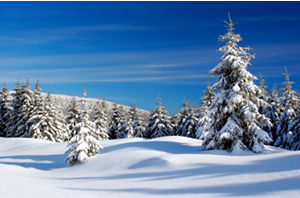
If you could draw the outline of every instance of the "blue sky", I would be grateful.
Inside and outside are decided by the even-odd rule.
[[[238,46],[254,48],[251,52],[256,55],[248,69],[252,74],[258,76],[260,71],[270,89],[276,81],[279,89],[284,79],[284,65],[291,74],[290,79],[297,83],[292,86],[295,90],[299,85],[300,69],[300,2],[0,2],[0,83],[7,83],[10,90],[14,89],[17,78],[22,83],[26,82],[26,78],[30,79],[32,90],[37,79],[39,79],[43,91],[59,94],[82,96],[85,80],[90,88],[88,97],[96,98],[99,94],[107,100],[130,106],[135,100],[138,107],[148,110],[156,106],[158,91],[164,104],[170,113],[174,112],[176,105],[179,112],[184,96],[197,105],[208,80],[214,83],[217,77],[207,77],[207,72],[217,64],[222,54],[216,50],[221,46],[218,42],[219,35],[224,35],[226,31],[224,20],[228,20],[229,11],[234,22],[238,22],[235,32],[241,34],[243,40]]]

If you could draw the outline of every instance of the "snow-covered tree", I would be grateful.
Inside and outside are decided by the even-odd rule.
[[[264,107],[263,111],[262,112],[270,121],[273,124],[270,126],[262,126],[261,128],[267,132],[272,140],[271,145],[273,145],[277,138],[276,134],[278,122],[279,120],[280,111],[279,106],[279,100],[277,96],[278,94],[276,87],[276,84],[272,87],[271,94],[267,101],[269,105]]]
[[[209,71],[210,76],[220,76],[211,89],[218,91],[208,113],[208,117],[211,119],[205,127],[203,134],[204,139],[203,144],[206,150],[215,149],[227,149],[231,151],[243,149],[247,148],[258,154],[263,151],[263,142],[270,142],[271,140],[267,133],[258,127],[261,125],[263,126],[271,124],[267,118],[259,113],[257,106],[267,105],[268,104],[259,98],[262,94],[260,88],[253,83],[257,78],[247,71],[247,67],[251,58],[255,57],[248,53],[249,47],[244,48],[237,45],[242,39],[240,35],[233,32],[234,28],[233,27],[234,25],[229,15],[229,22],[224,22],[227,24],[228,32],[223,36],[219,36],[219,41],[222,43],[226,42],[226,45],[218,49],[224,53],[216,67]]]
[[[198,121],[198,128],[195,135],[197,139],[201,139],[202,133],[206,125],[210,120],[211,119],[207,116],[210,107],[213,102],[215,96],[215,92],[210,85],[210,83],[208,80],[206,90],[202,93],[203,95],[199,106],[198,115],[199,120]]]
[[[102,103],[101,102],[100,97],[99,97],[95,107],[95,115],[93,121],[95,125],[97,130],[96,131],[95,137],[99,140],[107,140],[109,137],[108,132],[109,134],[108,127],[108,120],[107,115],[103,109]]]
[[[198,119],[194,111],[192,102],[190,102],[190,105],[188,117],[187,117],[182,131],[181,136],[184,136],[194,138],[196,137],[196,132],[198,128]]]
[[[138,110],[135,101],[133,105],[131,105],[129,116],[129,122],[132,127],[134,132],[133,136],[136,137],[143,137],[143,133],[145,132],[145,127],[143,123],[144,123],[143,119],[140,114]]]
[[[7,132],[8,137],[19,137],[26,133],[29,129],[29,124],[28,126],[27,122],[31,115],[34,108],[33,92],[30,89],[29,84],[30,84],[28,79],[27,78],[27,82],[24,86],[23,84],[21,91],[20,89],[20,92],[17,84],[15,99],[13,101],[13,106],[12,117],[10,125],[8,129],[8,134]]]
[[[286,139],[290,141],[288,141],[286,142],[290,150],[300,150],[300,107],[298,107],[297,115],[296,116],[290,123],[288,129],[289,133],[287,133],[293,137]]]
[[[127,138],[135,137],[134,136],[134,131],[132,126],[128,121],[124,120],[121,121],[121,126],[119,131],[116,135],[116,139]]]
[[[282,82],[283,88],[281,89],[280,90],[282,94],[280,100],[280,106],[284,108],[285,109],[291,108],[296,112],[298,108],[299,102],[299,98],[297,93],[293,90],[292,89],[292,84],[294,84],[294,82],[290,81],[289,78],[290,74],[288,72],[286,67],[285,66],[286,73],[283,73],[285,77],[285,82]]]
[[[76,98],[73,95],[71,102],[71,103],[68,110],[68,114],[66,120],[66,125],[69,135],[70,138],[73,137],[74,133],[73,135],[72,132],[74,128],[79,122],[80,119],[79,114],[79,108],[77,104]]]
[[[183,107],[181,111],[180,111],[178,116],[179,116],[177,127],[177,129],[174,135],[182,136],[183,133],[185,133],[184,130],[184,126],[186,122],[187,117],[189,116],[188,101],[187,102],[185,97],[183,102],[182,100],[183,105],[182,105]]]
[[[95,124],[91,121],[89,120],[89,116],[86,101],[87,91],[89,88],[83,87],[84,91],[84,95],[85,97],[83,100],[83,109],[80,114],[80,122],[76,124],[72,133],[75,135],[69,140],[68,145],[68,149],[65,154],[69,154],[66,160],[70,165],[72,165],[78,162],[82,162],[84,161],[89,157],[93,156],[97,153],[100,153],[99,149],[103,149],[98,140],[94,137],[97,129],[96,130]]]
[[[269,87],[265,85],[265,81],[262,76],[260,72],[259,73],[259,82],[260,86],[259,86],[261,90],[262,94],[259,98],[267,102],[269,97],[269,95],[266,89]],[[259,113],[263,114],[263,111],[266,106],[260,106],[258,107]]]
[[[160,99],[161,101],[160,95],[158,95],[158,99],[157,106],[156,110],[153,113],[152,112],[148,121],[148,124],[146,128],[145,135],[146,138],[154,138],[166,136],[170,136],[172,134],[172,130],[170,122],[170,117],[166,115],[167,113],[166,109],[165,108],[161,106],[161,104]]]
[[[68,140],[69,136],[66,128],[64,119],[62,113],[61,113],[56,105],[52,104],[51,97],[52,96],[48,93],[44,102],[45,103],[39,103],[37,107],[28,121],[28,125],[30,125],[30,128],[28,133],[24,134],[24,137],[32,137],[34,138],[47,140],[55,142],[62,142]]]
[[[120,133],[120,129],[122,125],[122,123],[124,119],[124,113],[122,109],[118,106],[116,102],[113,105],[112,111],[111,122],[109,127],[110,139],[115,139],[117,138],[117,134]]]
[[[8,137],[13,137],[14,135],[14,127],[18,121],[18,114],[19,110],[21,107],[22,106],[21,101],[21,88],[18,86],[20,86],[19,79],[18,79],[16,84],[16,88],[15,88],[13,93],[12,96],[13,98],[11,102],[11,110],[8,116],[8,121],[6,124],[5,133],[7,138]]]
[[[288,139],[292,136],[290,134],[288,129],[291,122],[294,118],[296,115],[297,107],[298,109],[299,100],[298,96],[296,92],[292,90],[292,84],[294,83],[289,80],[290,75],[285,66],[286,73],[283,73],[285,77],[285,82],[281,83],[283,86],[282,90],[281,88],[282,95],[280,101],[280,105],[284,110],[284,111],[280,116],[278,123],[276,135],[277,137],[276,141],[273,146],[284,148],[286,148]]]
[[[177,113],[177,107],[175,107],[175,111],[174,113],[171,117],[170,124],[171,122],[172,130],[172,135],[175,135],[178,127],[178,121],[180,117],[179,113]]]
[[[33,91],[33,108],[32,113],[31,115],[27,121],[27,125],[29,126],[29,130],[28,130],[21,136],[24,137],[32,137],[32,133],[30,132],[31,124],[33,123],[29,122],[29,121],[31,117],[43,108],[43,100],[41,94],[41,88],[39,86],[39,81],[37,80],[36,86],[34,90]]]
[[[0,93],[0,137],[5,137],[6,135],[5,131],[7,122],[9,120],[9,116],[8,118],[11,109],[10,108],[9,94],[8,87],[7,89],[5,82],[2,88],[2,91]]]

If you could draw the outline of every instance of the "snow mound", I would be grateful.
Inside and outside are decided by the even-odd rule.
[[[300,152],[283,150],[278,148],[266,146],[263,154],[256,154],[247,150],[234,153],[222,150],[204,151],[201,140],[183,137],[174,136],[151,139],[133,138],[104,141],[99,142],[104,148],[101,153],[89,158],[86,162],[70,166],[65,162],[66,154],[65,154],[67,143],[55,143],[43,140],[19,138],[0,138],[0,174],[1,198],[12,197],[70,197],[74,198],[85,197],[297,197],[300,193]]]

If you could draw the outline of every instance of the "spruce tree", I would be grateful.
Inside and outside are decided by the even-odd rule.
[[[255,56],[248,53],[249,47],[244,48],[238,47],[237,42],[240,42],[242,39],[240,35],[233,32],[234,28],[233,27],[234,25],[229,15],[229,22],[224,22],[227,24],[228,32],[223,36],[219,36],[219,41],[222,43],[226,42],[226,45],[218,49],[224,53],[216,67],[209,71],[210,76],[220,76],[211,89],[218,91],[208,113],[208,117],[211,119],[205,127],[203,134],[204,139],[203,144],[206,150],[215,149],[226,149],[231,151],[243,149],[247,148],[258,154],[263,151],[263,142],[270,142],[271,140],[266,132],[260,129],[260,125],[264,126],[271,124],[266,117],[258,112],[257,106],[267,105],[264,101],[258,98],[262,95],[260,88],[252,82],[257,78],[247,71],[247,67],[251,58]]]
[[[68,114],[66,120],[66,125],[69,135],[69,136],[71,139],[74,135],[72,132],[74,128],[79,122],[80,119],[79,114],[79,108],[75,97],[73,95],[70,106],[68,110]]]
[[[100,98],[99,96],[96,104],[95,111],[95,115],[93,121],[95,125],[97,130],[96,131],[95,138],[97,138],[99,140],[107,140],[109,137],[108,132],[109,134],[108,127],[108,120],[107,115],[103,109],[102,104]]]
[[[29,122],[32,116],[42,109],[43,109],[43,100],[41,94],[41,88],[39,86],[39,81],[37,80],[36,86],[34,90],[33,91],[33,108],[32,113],[27,121],[27,125],[29,126],[29,130],[28,130],[21,136],[24,137],[32,137],[33,132],[30,132],[31,128],[31,125],[34,123]]]
[[[144,123],[143,119],[140,114],[138,110],[135,101],[133,105],[131,105],[129,118],[129,122],[132,127],[134,132],[133,135],[135,137],[143,137],[143,135],[145,131],[145,127],[143,123]]]
[[[130,122],[129,122],[124,119],[121,122],[121,126],[117,134],[116,135],[116,139],[127,138],[135,137],[134,136],[134,131],[132,126]]]
[[[208,79],[206,90],[202,93],[203,95],[200,103],[198,112],[199,112],[198,118],[199,118],[198,124],[198,128],[195,135],[197,139],[202,139],[202,133],[206,125],[210,120],[211,119],[207,116],[210,107],[213,102],[215,96],[215,92],[210,84],[209,80]]]
[[[300,107],[299,105],[298,109],[296,117],[295,117],[289,125],[288,130],[292,137],[287,142],[287,144],[290,150],[300,150]]]
[[[286,73],[283,73],[285,77],[285,82],[281,83],[283,86],[282,90],[281,88],[282,95],[280,101],[280,105],[284,110],[284,111],[280,116],[280,118],[278,123],[276,135],[277,137],[276,142],[273,144],[275,145],[273,146],[290,149],[287,146],[287,142],[291,135],[288,130],[289,125],[296,115],[297,107],[298,109],[299,99],[296,92],[292,90],[292,84],[294,83],[289,80],[290,75],[285,66]]]
[[[187,102],[185,97],[183,102],[182,100],[183,105],[182,105],[183,107],[181,111],[179,113],[179,117],[178,122],[177,129],[175,133],[175,135],[180,136],[182,136],[184,132],[185,134],[184,127],[185,123],[186,125],[186,120],[188,117],[189,116],[188,101]]]
[[[34,108],[33,93],[30,89],[29,82],[28,78],[27,80],[27,84],[23,85],[21,90],[15,90],[16,92],[16,96],[14,101],[13,102],[12,121],[12,122],[9,127],[9,131],[8,133],[9,137],[20,137],[26,133],[29,129],[29,124],[28,126],[27,122],[31,115]]]
[[[117,105],[116,100],[115,103],[113,105],[112,111],[112,115],[111,122],[109,127],[110,139],[117,139],[117,134],[120,133],[120,129],[123,123],[124,117],[122,109],[119,107]]]
[[[186,119],[185,124],[183,128],[181,136],[185,136],[187,137],[194,138],[196,137],[196,133],[198,126],[198,120],[194,111],[192,102],[190,102],[190,105],[188,117]]]
[[[175,111],[173,115],[171,117],[172,134],[173,135],[175,135],[178,128],[178,121],[180,117],[179,113],[177,113],[177,107],[175,107]]]
[[[99,149],[103,149],[98,140],[94,137],[97,129],[96,128],[95,124],[91,121],[89,120],[89,116],[88,112],[86,99],[88,87],[87,89],[85,84],[84,91],[83,108],[81,112],[80,113],[80,122],[76,124],[72,133],[75,135],[69,140],[68,145],[68,149],[65,154],[69,154],[66,160],[70,165],[87,160],[87,158],[93,156],[97,153],[100,153]]]
[[[259,82],[260,86],[259,86],[261,90],[262,94],[259,98],[265,101],[266,102],[268,101],[269,95],[266,89],[269,87],[265,85],[265,81],[262,77],[261,73],[259,71]],[[267,105],[264,106],[260,106],[258,107],[259,113],[263,114],[263,112],[264,108],[268,106],[269,105],[265,106]]]
[[[267,101],[269,105],[264,107],[263,111],[262,112],[270,121],[273,124],[270,126],[262,126],[262,129],[266,131],[269,135],[272,140],[271,144],[269,145],[273,145],[275,142],[277,138],[276,134],[280,113],[279,103],[279,99],[277,97],[278,93],[276,88],[276,84],[272,87],[271,94]]]
[[[62,113],[61,113],[56,105],[52,104],[51,96],[49,92],[45,99],[44,103],[39,103],[37,107],[28,121],[29,126],[30,124],[30,128],[28,134],[23,136],[28,137],[34,137],[32,138],[47,140],[55,142],[62,142],[68,140],[69,137],[67,131]]]
[[[8,116],[8,122],[6,123],[5,134],[6,132],[6,137],[13,137],[14,135],[15,130],[15,126],[19,120],[19,112],[22,105],[21,100],[21,88],[18,86],[20,86],[19,79],[18,79],[16,84],[16,88],[14,89],[14,93],[12,94],[13,98],[11,102],[11,110]]]
[[[158,99],[157,106],[156,110],[152,113],[151,113],[146,130],[145,135],[145,137],[150,138],[154,138],[166,136],[170,136],[172,134],[172,130],[170,122],[170,118],[166,115],[167,113],[166,109],[165,108],[161,106],[160,97],[160,95],[158,95]]]
[[[2,91],[0,93],[0,137],[5,137],[6,135],[5,130],[6,132],[6,125],[9,120],[9,114],[11,110],[10,107],[9,94],[8,87],[7,89],[5,82],[2,88]]]

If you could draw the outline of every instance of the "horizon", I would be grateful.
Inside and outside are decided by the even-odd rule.
[[[222,54],[215,51],[223,45],[219,45],[218,40],[219,35],[223,35],[227,32],[224,21],[228,21],[228,11],[236,27],[234,32],[240,34],[243,39],[238,46],[254,48],[249,53],[256,54],[256,58],[251,60],[248,70],[259,79],[259,71],[270,91],[276,82],[278,91],[281,87],[280,83],[284,81],[285,66],[290,74],[290,80],[295,82],[292,90],[297,90],[299,86],[300,50],[300,2],[0,2],[1,7],[0,54],[0,62],[2,70],[0,74],[1,84],[6,83],[11,92],[14,88],[18,78],[21,83],[25,83],[28,77],[32,91],[35,83],[38,79],[43,92],[49,92],[55,94],[83,97],[84,81],[90,89],[87,94],[87,98],[97,98],[100,92],[101,98],[107,101],[114,102],[128,106],[136,102],[138,108],[150,111],[152,107],[156,107],[158,92],[161,96],[162,102],[170,114],[174,113],[176,107],[180,112],[183,98],[192,99],[194,107],[198,104],[203,92],[206,88],[208,79],[212,85],[218,77],[207,77],[208,71],[217,65]],[[254,83],[259,86],[258,81]]]

